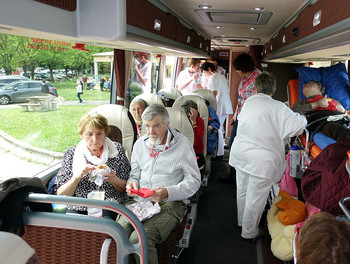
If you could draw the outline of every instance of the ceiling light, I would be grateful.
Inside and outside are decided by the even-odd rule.
[[[253,27],[247,27],[251,30],[255,30],[257,28]]]
[[[205,4],[201,5],[199,5],[199,8],[204,9],[208,9],[212,8],[212,6]]]
[[[264,7],[255,7],[251,8],[254,9],[256,11],[260,11],[264,9]]]
[[[222,26],[216,26],[217,30],[218,29],[222,28]]]

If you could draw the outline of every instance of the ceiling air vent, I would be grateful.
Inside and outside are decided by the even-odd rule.
[[[268,21],[272,15],[272,12],[262,11],[255,11],[233,10],[209,10],[197,9],[195,11],[200,18],[205,22],[210,23],[216,23],[239,24],[261,25],[265,25]]]
[[[218,45],[223,46],[227,45],[228,46],[232,46],[232,44],[239,45],[257,45],[260,41],[260,39],[258,38],[237,37],[233,36],[216,36],[212,39],[212,43]]]

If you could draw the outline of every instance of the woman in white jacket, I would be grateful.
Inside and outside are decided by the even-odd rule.
[[[201,65],[201,69],[208,79],[207,88],[212,91],[216,97],[217,104],[217,108],[216,112],[220,122],[220,127],[218,131],[218,145],[217,156],[224,156],[224,123],[226,119],[229,114],[233,114],[233,110],[231,101],[230,96],[230,91],[227,79],[223,75],[219,73],[215,72],[215,67],[213,63],[206,62]]]
[[[307,123],[306,118],[294,112],[283,103],[271,98],[276,90],[276,79],[272,74],[264,72],[256,78],[255,86],[259,93],[249,97],[246,101],[238,117],[239,124],[236,137],[231,148],[230,155],[229,164],[236,168],[237,196],[238,225],[242,227],[242,231],[241,236],[246,239],[253,239],[260,235],[258,225],[265,207],[269,192],[273,183],[279,181],[286,167],[285,154],[285,145],[289,137],[297,136],[302,133]]]

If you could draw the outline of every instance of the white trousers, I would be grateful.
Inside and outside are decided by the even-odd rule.
[[[218,130],[218,141],[217,156],[223,156],[224,154],[224,123],[226,119],[227,115],[228,114],[223,114],[218,116],[220,124],[220,128]]]
[[[236,168],[237,194],[238,225],[242,227],[242,231],[241,235],[243,238],[250,239],[254,238],[258,235],[259,231],[258,226],[267,201],[268,196],[272,186],[274,177],[266,178],[262,178],[251,175],[241,170]]]

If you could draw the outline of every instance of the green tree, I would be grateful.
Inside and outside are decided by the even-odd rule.
[[[19,46],[19,44],[16,36],[5,34],[0,34],[0,66],[3,67],[7,75],[12,74],[14,68],[16,68],[16,59],[17,53]]]
[[[18,35],[17,40],[19,44],[18,53],[17,52],[18,56],[19,63],[22,67],[24,72],[24,75],[27,76],[27,68],[30,68],[31,74],[31,78],[34,79],[34,74],[35,68],[38,64],[37,56],[37,50],[30,47],[30,38],[24,37],[19,37]]]

